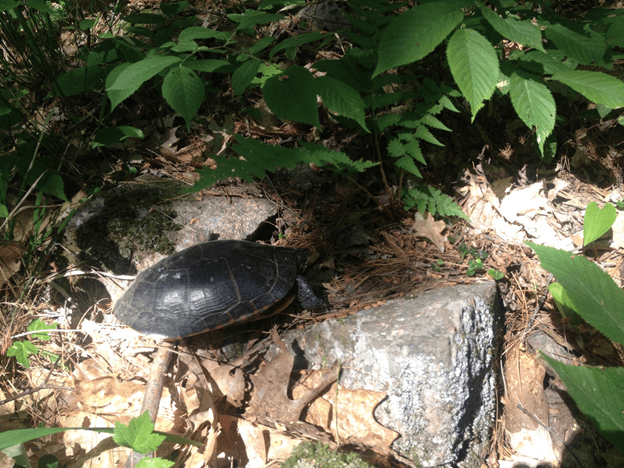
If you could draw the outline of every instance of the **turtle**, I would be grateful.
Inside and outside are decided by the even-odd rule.
[[[124,324],[145,335],[167,340],[175,340],[266,316],[281,310],[291,302],[297,288],[299,300],[305,309],[316,310],[326,307],[324,301],[316,296],[307,282],[299,273],[307,260],[308,250],[274,246],[245,241],[227,240],[215,240],[195,245],[167,257],[140,273],[114,306],[114,315]]]

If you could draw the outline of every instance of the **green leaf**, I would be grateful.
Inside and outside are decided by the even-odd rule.
[[[66,196],[64,192],[64,182],[62,177],[58,173],[54,172],[48,172],[42,177],[37,185],[40,190],[48,194],[56,197],[64,201],[68,201]]]
[[[512,17],[508,17],[503,19],[496,13],[482,4],[478,5],[484,17],[493,28],[502,36],[510,40],[533,48],[545,52],[542,42],[542,34],[539,26],[532,24],[530,20],[520,21]]]
[[[547,137],[551,134],[554,129],[555,124],[556,106],[553,96],[546,86],[533,76],[518,71],[511,74],[510,89],[510,97],[515,111],[525,124],[531,128],[536,127],[537,143],[541,154],[544,154],[544,147]]]
[[[31,367],[28,359],[30,355],[39,353],[39,349],[29,341],[25,340],[26,341],[15,342],[8,348],[7,352],[7,356],[11,357],[15,357],[18,362],[27,369]]]
[[[128,426],[118,422],[115,423],[115,429],[113,438],[115,442],[121,446],[132,448],[135,451],[144,454],[156,450],[160,444],[164,441],[165,437],[154,433],[154,424],[151,422],[149,412],[145,411],[142,415],[137,418],[133,418],[130,422]]]
[[[597,104],[603,105],[611,109],[619,108],[624,106],[624,83],[616,78],[601,72],[579,70],[563,72],[552,75],[552,79],[565,84],[581,94],[589,100]]]
[[[573,58],[583,65],[588,65],[594,62],[599,65],[604,65],[604,57],[607,47],[604,37],[596,33],[591,32],[587,35],[578,33],[560,24],[552,24],[546,27],[545,32],[546,38],[551,41],[562,51],[568,56]]]
[[[403,13],[392,21],[382,34],[378,52],[379,58],[373,77],[387,70],[414,62],[423,58],[433,51],[463,19],[464,15],[461,10],[450,3],[439,1],[415,6]]]
[[[56,12],[48,5],[47,5],[45,1],[41,0],[28,0],[27,2],[28,6],[42,12],[49,14],[55,14]]]
[[[593,421],[605,437],[624,453],[624,391],[624,368],[601,368],[579,367],[564,364],[546,355],[542,351],[542,355],[555,370],[568,389],[569,393],[577,404],[580,410]]]
[[[85,66],[59,75],[55,82],[58,85],[63,96],[68,97],[83,93],[86,91],[94,89],[104,74],[104,70],[98,66]],[[52,95],[56,96],[61,95],[57,92],[53,91]]]
[[[262,63],[257,60],[248,60],[241,65],[232,75],[232,88],[237,96],[240,96],[255,78]]]
[[[447,56],[450,68],[456,83],[471,106],[473,122],[478,111],[483,105],[483,101],[491,97],[497,84],[500,71],[496,53],[490,42],[477,32],[469,29],[460,29],[454,33],[449,42],[447,50]]]
[[[9,214],[8,210],[5,204],[0,203],[0,218],[6,218],[10,215]]]
[[[179,35],[178,41],[183,41],[201,39],[216,39],[221,41],[226,42],[230,40],[234,33],[232,32],[223,32],[202,27],[198,26],[195,26],[184,29]]]
[[[13,0],[0,0],[0,12],[11,10],[19,6],[21,4],[20,3]]]
[[[186,1],[180,1],[182,2],[167,3],[169,4],[161,3],[160,6],[161,11],[166,15],[171,16],[180,13],[185,10],[191,5]]]
[[[365,161],[353,161],[344,153],[335,151],[320,144],[301,143],[302,147],[286,148],[271,145],[252,139],[246,139],[240,135],[236,135],[236,143],[231,147],[243,158],[226,158],[222,156],[213,155],[216,165],[215,169],[205,168],[198,170],[201,180],[185,192],[195,192],[211,186],[218,181],[233,177],[239,177],[247,181],[253,181],[254,177],[263,178],[267,172],[274,172],[276,167],[292,168],[301,163],[308,164],[313,163],[320,167],[328,166],[344,175],[348,175],[354,172],[361,172],[376,164]]]
[[[118,127],[101,128],[97,133],[92,144],[93,148],[112,145],[131,137],[144,139],[144,133],[139,129],[129,126],[120,126]]]
[[[84,19],[79,22],[78,26],[80,30],[85,31],[86,31],[94,27],[97,22],[95,19]]]
[[[132,64],[121,72],[107,88],[107,91],[112,90],[137,89],[143,83],[170,66],[181,61],[179,57],[169,56],[151,55],[138,62]]]
[[[298,47],[299,46],[326,38],[327,34],[320,32],[316,31],[316,32],[307,33],[291,37],[283,41],[272,49],[269,54],[269,58],[273,58],[275,54],[281,50]]]
[[[118,90],[113,90],[107,89],[107,94],[111,102],[112,110],[120,103],[136,91],[140,87],[141,86],[140,85],[133,88],[122,89]],[[132,65],[131,63],[123,63],[112,70],[108,75],[106,79],[106,86],[108,89],[121,73]]]
[[[162,91],[163,96],[169,105],[177,112],[185,118],[188,127],[192,119],[197,113],[204,98],[204,88],[202,80],[190,69],[183,66],[171,68],[163,82]]]
[[[537,51],[530,51],[525,53],[523,51],[517,58],[519,65],[533,73],[540,74],[551,74],[573,70],[579,64],[575,61],[569,61],[562,62],[555,57],[555,51],[551,51],[548,54]]]
[[[489,268],[491,269],[488,269],[487,274],[497,281],[501,280],[504,278],[504,274],[500,271],[493,268]]]
[[[189,60],[185,61],[184,65],[188,68],[196,71],[209,73],[214,72],[218,72],[225,73],[229,72],[232,67],[230,63],[224,60],[210,59],[204,59],[193,61]]]
[[[0,450],[1,450],[42,437],[75,430],[82,431],[89,431],[102,433],[113,434],[114,428],[92,428],[70,427],[68,428],[42,428],[20,429],[3,432],[0,441]],[[175,435],[157,432],[164,436],[166,441],[177,444],[188,444],[200,447],[205,445],[202,443]]]
[[[562,317],[570,320],[570,325],[579,325],[583,321],[579,314],[575,312],[575,307],[570,297],[560,283],[552,282],[548,288]]]
[[[106,82],[108,95],[112,105],[113,109],[121,102],[136,91],[142,84],[168,67],[182,60],[177,57],[152,55],[138,62],[129,65],[123,64],[115,68],[108,76]],[[120,72],[115,73],[119,68]]]
[[[48,330],[57,330],[57,324],[48,325],[40,319],[35,319],[27,328],[28,332],[42,331],[42,333],[36,333],[32,334],[32,338],[39,339],[45,341],[49,340],[50,338]]]
[[[252,56],[257,54],[273,43],[276,39],[277,38],[269,37],[264,37],[258,41],[252,46],[248,49],[247,53]]]
[[[599,208],[596,202],[591,202],[587,207],[584,219],[584,227],[583,231],[584,237],[584,247],[599,238],[611,228],[616,219],[617,215],[615,207],[607,202],[602,210]]]
[[[137,464],[135,468],[169,468],[176,464],[175,462],[168,460],[156,457],[156,458],[146,458],[141,459]]]
[[[552,273],[567,292],[578,313],[590,324],[610,339],[620,343],[624,343],[624,311],[621,306],[624,302],[624,291],[620,290],[608,274],[602,270],[598,266],[581,256],[574,256],[568,252],[548,247],[537,245],[530,242],[525,242],[537,253],[543,268]]]
[[[366,125],[365,110],[365,106],[360,94],[347,84],[331,77],[325,76],[315,80],[318,93],[321,97],[324,105],[333,112],[345,117],[352,119],[359,123],[363,130],[370,133]]]
[[[315,79],[309,71],[299,66],[292,66],[281,74],[267,80],[263,89],[263,94],[267,105],[278,118],[285,120],[291,120],[315,126],[320,128],[318,112],[316,84]]]
[[[611,47],[624,47],[624,15],[618,15],[614,20],[608,30],[606,35],[607,41]]]

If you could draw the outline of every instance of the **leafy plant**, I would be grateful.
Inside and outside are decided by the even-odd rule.
[[[179,444],[189,444],[197,446],[202,446],[200,442],[195,441],[178,436],[154,431],[154,425],[151,421],[147,411],[140,416],[133,418],[127,426],[117,422],[114,428],[44,428],[22,429],[3,432],[0,442],[0,450],[4,451],[9,448],[42,437],[68,431],[78,430],[112,434],[115,442],[120,446],[127,447],[139,453],[148,453],[157,449],[163,441]],[[175,463],[159,458],[153,459],[144,459],[137,464],[137,468],[157,467],[162,468],[168,468]]]
[[[591,202],[587,207],[584,219],[583,233],[585,246],[598,239],[609,230],[615,221],[617,215],[615,207],[607,202],[601,210],[595,202]]]
[[[7,351],[7,356],[11,357],[15,357],[18,362],[27,369],[30,368],[30,356],[39,353],[40,350],[29,340],[27,340],[14,342]],[[57,328],[57,324],[47,325],[40,319],[36,319],[27,328],[28,332],[38,332],[32,334],[33,338],[45,341],[51,339],[47,330],[54,330]],[[51,353],[45,353],[53,359],[57,359],[59,357]]]
[[[611,340],[624,345],[624,292],[615,283],[609,275],[584,257],[560,250],[526,242],[537,253],[543,268],[554,275],[563,290],[557,294],[560,301]],[[600,368],[576,366],[564,364],[542,353],[543,357],[554,369],[566,385],[570,394],[582,412],[589,417],[609,441],[624,453],[624,414],[621,410],[624,406],[624,368]],[[597,212],[588,210],[590,223]]]

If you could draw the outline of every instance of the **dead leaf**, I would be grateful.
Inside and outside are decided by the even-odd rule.
[[[10,241],[0,241],[0,285],[5,284],[13,275],[19,271],[22,256],[27,252],[26,248],[22,243]]]
[[[288,350],[285,344],[273,329],[272,337],[281,350],[270,364],[262,369],[255,375],[251,377],[254,388],[247,412],[248,416],[255,417],[268,421],[278,423],[292,430],[318,432],[314,426],[308,425],[300,420],[303,409],[315,399],[336,379],[338,368],[336,363],[332,369],[325,371],[316,388],[308,389],[299,399],[291,400],[288,396],[288,390],[290,386],[290,377],[294,363],[294,357]]]
[[[444,254],[445,238],[441,233],[447,228],[445,222],[441,220],[436,222],[433,218],[430,213],[426,212],[424,217],[418,212],[416,212],[413,227],[416,236],[427,238]]]
[[[378,423],[374,417],[374,410],[387,395],[382,392],[360,389],[348,389],[335,383],[324,393],[323,398],[315,400],[307,411],[305,421],[324,428],[333,434],[335,440],[342,443],[346,441],[362,444],[387,454],[393,441],[400,435]],[[293,397],[297,397],[304,392],[310,386],[315,387],[320,376],[314,372],[308,376],[303,384],[293,389]],[[338,402],[337,410],[333,408],[336,398]]]
[[[550,435],[546,427],[549,421],[549,411],[543,385],[546,370],[539,361],[516,345],[508,350],[504,373],[506,386],[505,403],[505,427],[511,447],[517,454],[532,457],[544,461],[548,461],[558,465]],[[545,426],[540,425],[532,418],[528,414],[542,422]]]

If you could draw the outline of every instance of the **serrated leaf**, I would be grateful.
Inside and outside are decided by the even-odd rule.
[[[421,123],[433,128],[440,130],[447,131],[451,132],[452,130],[447,126],[442,123],[438,118],[433,115],[425,114],[420,120],[419,124]]]
[[[574,256],[568,252],[535,244],[530,242],[526,242],[537,254],[544,269],[552,273],[565,289],[576,308],[576,312],[595,328],[613,341],[624,343],[624,310],[622,306],[624,302],[624,291],[620,290],[608,274],[602,270],[598,266],[581,256]]]
[[[185,192],[195,192],[212,185],[218,181],[233,177],[240,177],[244,180],[253,181],[254,177],[263,178],[267,172],[274,172],[276,167],[292,168],[301,163],[308,164],[313,163],[320,167],[327,166],[346,175],[356,172],[361,172],[376,164],[366,161],[353,161],[344,153],[335,151],[320,144],[301,143],[302,148],[285,148],[274,146],[252,139],[247,139],[237,134],[236,143],[231,147],[243,158],[226,158],[222,156],[212,156],[216,164],[216,168],[204,168],[197,171],[201,177],[200,181]]]
[[[514,72],[511,76],[510,87],[510,96],[514,109],[523,122],[530,128],[536,127],[537,142],[539,147],[540,153],[544,154],[544,146],[547,138],[552,132],[555,126],[556,106],[553,96],[546,86],[542,83],[538,79],[526,74],[518,72]]]
[[[560,24],[551,24],[545,28],[545,34],[547,39],[552,41],[555,45],[567,55],[573,58],[583,65],[588,65],[594,62],[599,65],[604,65],[603,59],[607,46],[604,38],[595,32],[588,35],[578,33]]]
[[[345,117],[355,120],[365,131],[370,133],[366,125],[365,112],[364,110],[365,106],[360,94],[344,82],[325,76],[315,80],[318,95],[321,97],[324,105],[333,112]]]
[[[25,340],[20,342],[14,342],[8,349],[6,353],[8,357],[15,357],[18,362],[27,369],[31,367],[28,359],[30,355],[38,353],[39,349],[29,341]]]
[[[268,107],[279,119],[291,120],[315,126],[320,128],[320,123],[318,113],[316,84],[314,78],[310,72],[301,66],[292,66],[281,74],[268,79],[263,88],[263,94]]]
[[[115,429],[113,438],[115,442],[121,446],[132,448],[135,451],[144,454],[156,450],[161,443],[165,440],[165,436],[153,433],[154,428],[154,424],[151,422],[149,412],[145,411],[141,416],[132,419],[127,426],[118,422],[115,423]]]
[[[546,355],[542,351],[542,355],[555,370],[566,386],[570,395],[577,404],[580,410],[593,421],[605,437],[624,453],[624,391],[624,368],[602,368],[580,367],[564,364]]]
[[[411,8],[394,19],[382,34],[378,52],[379,58],[373,76],[374,77],[387,70],[414,62],[423,58],[433,51],[464,18],[462,11],[451,4],[440,1],[441,2],[423,4]]]
[[[490,42],[477,32],[469,29],[463,29],[455,32],[448,43],[447,56],[450,68],[456,83],[471,106],[473,122],[478,111],[483,105],[483,101],[491,97],[497,84],[500,70],[496,53]]]
[[[601,210],[598,206],[596,202],[592,202],[587,206],[584,218],[583,230],[584,246],[585,246],[598,239],[610,229],[616,220],[617,214],[615,207],[607,202]]]
[[[439,146],[444,146],[444,144],[439,141],[429,130],[428,128],[422,125],[417,128],[415,134],[416,138],[426,141],[429,143]]]
[[[406,171],[419,178],[423,178],[422,177],[421,173],[411,157],[403,156],[395,161],[395,165],[400,168]]]
[[[97,133],[92,144],[93,148],[112,145],[131,137],[138,138],[144,138],[143,132],[139,129],[129,126],[121,126],[117,127],[101,128]]]
[[[618,108],[624,106],[624,83],[616,78],[601,72],[578,70],[576,71],[570,71],[554,74],[552,79],[565,84],[596,104],[600,104],[612,109]]]
[[[526,53],[522,53],[517,59],[519,64],[531,72],[538,74],[551,74],[573,70],[579,64],[575,61],[572,62],[568,61],[562,62],[555,58],[552,52],[547,54],[537,51],[530,51]]]
[[[532,24],[530,20],[520,21],[512,17],[502,18],[496,13],[484,5],[479,3],[479,7],[484,17],[493,28],[502,36],[511,41],[525,45],[539,50],[545,52],[542,42],[542,34],[539,26]]]
[[[232,76],[232,88],[237,96],[240,96],[254,79],[262,63],[257,60],[248,60],[238,67]]]
[[[163,82],[162,91],[163,96],[169,105],[185,119],[188,127],[192,119],[196,114],[204,98],[204,88],[202,80],[190,69],[186,67],[175,67],[169,71]]]

